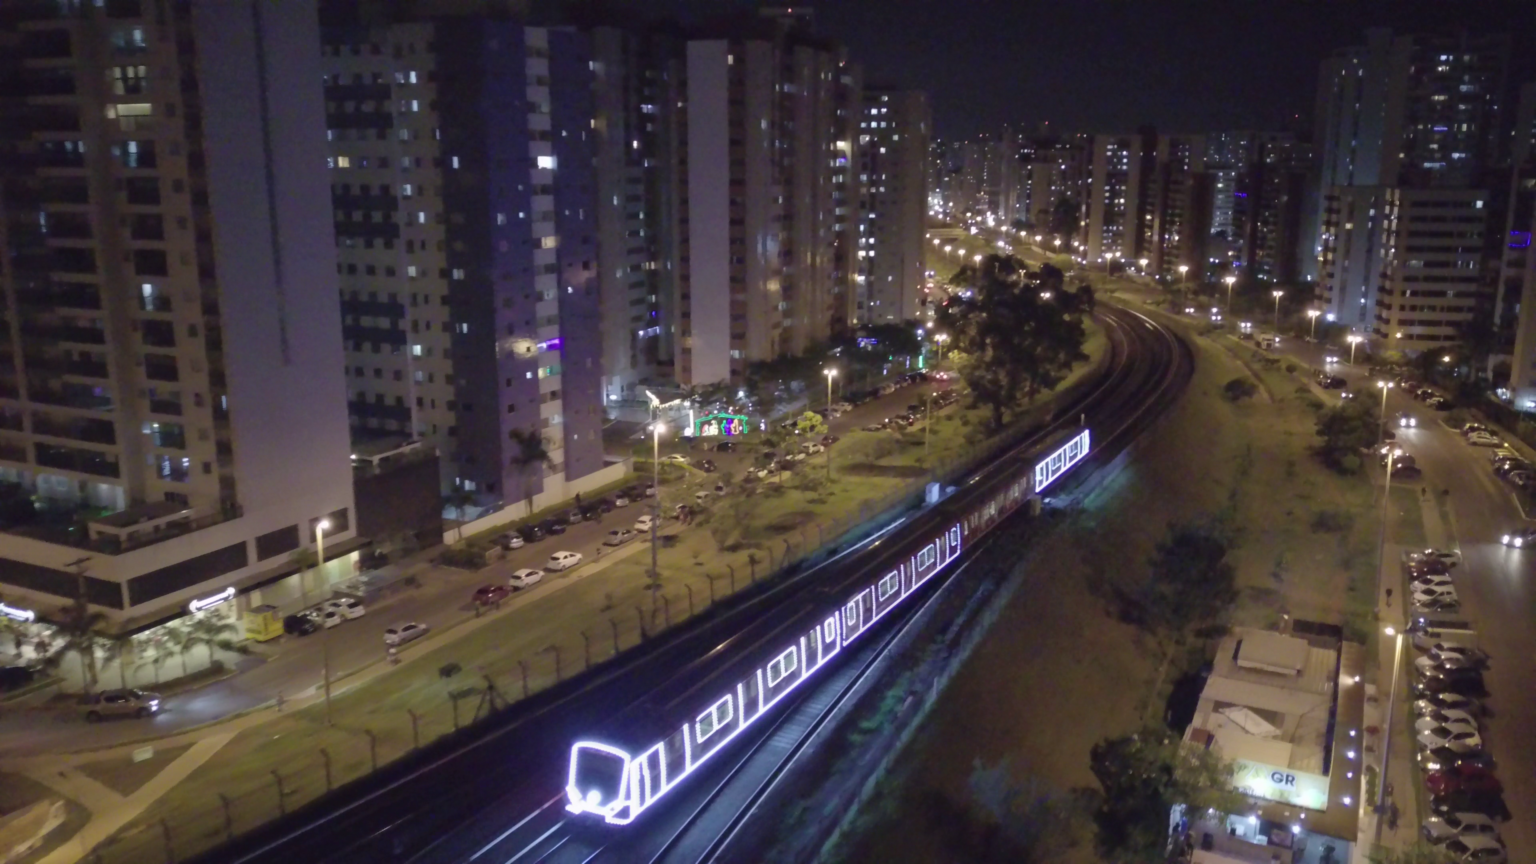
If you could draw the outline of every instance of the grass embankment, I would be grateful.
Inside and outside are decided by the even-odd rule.
[[[1177,670],[1158,685],[1164,649],[1142,631],[1118,619],[1115,592],[1136,590],[1147,570],[1146,562],[1172,520],[1224,517],[1237,539],[1229,558],[1236,566],[1242,596],[1230,619],[1240,625],[1273,626],[1282,614],[1343,624],[1355,638],[1364,638],[1371,612],[1380,503],[1367,479],[1333,475],[1314,458],[1313,397],[1296,389],[1304,380],[1281,369],[1256,372],[1273,396],[1229,403],[1220,390],[1228,380],[1249,373],[1236,356],[1209,339],[1195,338],[1197,372],[1184,398],[1133,450],[1132,458],[1022,560],[1028,581],[945,693],[874,805],[861,817],[857,839],[845,844],[840,860],[902,862],[979,859],[1000,854],[999,838],[1037,831],[1042,838],[1038,861],[1096,862],[1089,818],[1074,790],[1098,788],[1089,768],[1089,749],[1098,741],[1159,720]],[[978,792],[997,801],[996,790],[973,790],[974,768],[1004,764],[1022,798],[1013,803],[1018,822],[1000,835],[978,809]],[[1416,489],[1395,495],[1394,540],[1418,534]]]
[[[965,401],[933,415],[925,446],[923,425],[899,432],[851,432],[832,449],[831,481],[822,455],[810,458],[781,482],[769,481],[712,501],[691,527],[658,549],[661,592],[649,589],[650,550],[630,545],[590,575],[554,574],[527,607],[501,612],[498,618],[333,698],[333,723],[327,727],[320,705],[290,711],[238,736],[135,820],[103,854],[105,864],[163,859],[161,819],[166,821],[180,857],[205,849],[280,815],[278,785],[281,781],[283,808],[290,811],[326,792],[325,752],[333,787],[368,773],[375,759],[380,766],[454,729],[456,702],[460,724],[475,718],[487,676],[507,700],[549,687],[557,678],[581,672],[589,654],[594,663],[639,643],[643,626],[649,634],[688,618],[691,612],[703,612],[712,596],[723,597],[829,541],[879,508],[921,489],[927,480],[989,447],[985,408],[967,408]],[[662,487],[665,505],[692,498],[694,489],[712,488],[718,477],[687,468],[680,481]],[[1079,384],[1107,353],[1103,332],[1089,323],[1089,357],[1056,391]],[[1021,413],[1020,422],[1032,422],[1050,413],[1049,397]],[[444,679],[437,671],[452,662],[461,673]],[[231,826],[221,796],[230,802]]]

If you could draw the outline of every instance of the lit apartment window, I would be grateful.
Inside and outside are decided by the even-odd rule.
[[[541,238],[540,239],[539,243],[540,248],[551,249],[558,247],[558,236],[553,235]]]
[[[556,167],[556,157],[547,155],[536,156],[536,165],[538,169],[545,170],[554,170]]]

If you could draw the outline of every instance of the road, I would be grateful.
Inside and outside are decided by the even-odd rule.
[[[1449,491],[1450,527],[1464,562],[1453,574],[1464,611],[1479,630],[1481,644],[1491,655],[1491,665],[1485,676],[1492,714],[1484,723],[1483,736],[1498,763],[1507,806],[1514,817],[1500,828],[1514,862],[1536,862],[1536,735],[1536,649],[1536,550],[1514,550],[1500,544],[1500,535],[1526,523],[1508,487],[1490,471],[1487,448],[1468,446],[1457,432],[1440,423],[1442,415],[1395,388],[1388,393],[1387,417],[1409,412],[1419,420],[1418,428],[1398,430],[1398,442],[1417,459],[1427,489]],[[1323,354],[1339,354],[1339,349],[1288,339],[1280,352],[1321,368]],[[1379,397],[1365,370],[1342,362],[1334,367],[1361,396]]]
[[[735,658],[721,645],[751,644],[761,633],[775,630],[807,604],[820,604],[829,587],[850,578],[861,578],[899,549],[879,542],[881,534],[778,586],[744,606],[660,640],[649,652],[635,652],[606,667],[512,707],[476,739],[448,752],[437,749],[381,772],[376,783],[348,788],[329,813],[255,832],[211,860],[248,861],[278,857],[295,861],[343,861],[440,860],[435,854],[416,858],[416,852],[446,839],[455,847],[471,846],[483,836],[499,845],[526,815],[547,804],[563,776],[565,755],[573,730],[601,728],[625,707],[653,703],[662,687],[685,688]],[[1121,404],[1149,399],[1147,390],[1126,390],[1126,379],[1139,380],[1146,364],[1129,362],[1129,349],[1121,345],[1115,365]],[[1130,323],[1121,327],[1139,341],[1135,352],[1145,360],[1146,344],[1159,338],[1138,318],[1110,312]],[[1086,408],[1089,418],[1108,408],[1096,404]],[[905,536],[898,521],[891,536]],[[926,519],[931,517],[905,514],[899,519]],[[988,476],[985,468],[975,475],[977,481]]]

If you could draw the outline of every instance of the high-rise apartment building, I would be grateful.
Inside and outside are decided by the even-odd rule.
[[[1458,341],[1460,331],[1473,317],[1477,306],[1487,295],[1482,282],[1484,236],[1487,220],[1487,193],[1476,189],[1394,187],[1386,190],[1384,233],[1389,242],[1374,312],[1374,335],[1385,350],[1415,351],[1435,348]]]
[[[1361,332],[1372,330],[1375,314],[1375,301],[1391,250],[1391,232],[1396,229],[1389,217],[1388,204],[1391,188],[1378,186],[1333,186],[1325,193],[1320,240],[1319,279],[1329,320]]]
[[[1239,173],[1234,198],[1233,232],[1237,241],[1237,260],[1244,273],[1260,280],[1287,284],[1300,280],[1302,257],[1313,255],[1310,240],[1303,240],[1312,168],[1312,147],[1287,136],[1271,136],[1258,143],[1256,158]]]
[[[48,617],[83,594],[121,630],[179,615],[193,599],[222,600],[254,589],[274,603],[300,595],[291,554],[324,530],[332,558],[350,550],[354,520],[330,203],[327,199],[325,124],[315,7],[304,0],[278,8],[256,0],[114,3],[12,3],[0,5],[0,117],[0,287],[6,301],[0,351],[0,479],[37,505],[6,516],[0,576],[9,603]]]
[[[802,352],[850,326],[856,317],[857,225],[861,72],[839,50],[782,29],[770,36],[690,40],[685,48],[682,129],[676,150],[679,233],[675,310],[675,377],[686,386],[741,380],[749,363]]]
[[[349,400],[353,434],[414,437],[434,444],[442,455],[444,487],[465,491],[484,503],[532,501],[540,507],[602,480],[602,337],[600,318],[594,64],[589,36],[571,29],[527,27],[511,21],[464,17],[327,30],[322,50]],[[516,432],[540,433],[553,464],[523,464]]]
[[[858,223],[856,284],[858,323],[893,323],[918,317],[925,271],[923,260],[927,198],[926,174],[931,122],[926,94],[920,91],[871,90],[865,94],[865,105],[859,131],[858,182],[863,191]]]
[[[1157,140],[1155,175],[1149,185],[1152,197],[1147,212],[1150,217],[1143,225],[1142,256],[1150,258],[1148,272],[1166,277],[1201,278],[1206,268],[1213,200],[1211,178],[1205,170],[1206,141],[1202,135],[1161,135]]]
[[[1142,216],[1143,208],[1141,198],[1144,186],[1144,138],[1140,135],[1095,135],[1092,144],[1087,204],[1082,222],[1085,256],[1089,262],[1097,263],[1117,258],[1123,260],[1135,260],[1141,253]]]
[[[1321,267],[1320,280],[1366,277],[1339,266],[1338,247],[1344,232],[1358,231],[1361,224],[1383,225],[1367,205],[1364,221],[1330,219],[1329,212],[1351,200],[1374,201],[1377,193],[1340,191],[1350,187],[1373,189],[1478,189],[1486,183],[1486,171],[1502,161],[1502,104],[1510,46],[1507,36],[1443,36],[1397,35],[1381,28],[1367,31],[1365,45],[1342,49],[1323,62],[1318,88],[1315,141],[1318,147],[1320,232],[1315,246]],[[1359,290],[1374,291],[1377,281],[1367,280],[1323,285],[1330,302],[1328,312],[1341,321],[1357,321],[1359,310],[1351,304],[1363,298],[1365,308],[1376,308],[1376,296],[1355,297]],[[1435,346],[1435,337],[1416,345],[1411,339],[1397,346],[1411,351]],[[1372,247],[1394,250],[1390,236],[1368,240]],[[1466,196],[1468,201],[1489,201],[1486,193]],[[1415,198],[1400,198],[1403,208],[1415,207]],[[1387,262],[1397,272],[1406,272],[1407,265]],[[1328,277],[1330,253],[1335,266]]]
[[[1021,169],[1020,218],[1033,225],[1037,233],[1049,230],[1058,204],[1065,200],[1075,201],[1079,208],[1079,222],[1087,215],[1080,211],[1084,203],[1089,148],[1079,140],[1061,139],[1036,141],[1031,146]]]
[[[1503,240],[1499,278],[1500,308],[1511,308],[1515,314],[1515,335],[1509,385],[1514,405],[1522,411],[1536,410],[1536,254],[1532,253],[1533,238],[1536,234],[1536,159],[1529,157],[1514,169],[1507,225]]]

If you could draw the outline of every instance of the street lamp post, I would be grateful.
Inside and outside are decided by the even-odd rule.
[[[1382,572],[1384,568],[1385,542],[1387,535],[1391,482],[1395,458],[1395,448],[1387,450],[1386,475],[1383,498],[1381,521],[1378,538],[1377,606],[1379,610],[1382,591]]]
[[[940,332],[934,334],[934,338],[938,346],[938,365],[942,365],[944,346],[949,338],[948,334]]]
[[[1150,261],[1146,258],[1141,258],[1138,262],[1142,275],[1146,277],[1147,266]]]
[[[837,372],[836,368],[828,368],[823,371],[827,379],[828,409],[827,423],[829,432],[830,430],[832,387],[833,380],[836,376]],[[826,458],[826,468],[829,482],[831,478],[831,446],[825,446]]]
[[[325,721],[327,726],[332,725],[331,699],[330,646],[329,628],[322,611],[319,622],[322,630],[323,686],[325,705]],[[317,553],[315,569],[318,575],[324,564],[324,533],[331,526],[327,518],[316,521],[314,530]]]
[[[659,476],[659,437],[665,430],[665,425],[658,420],[652,424],[653,438],[653,517],[651,525],[651,569],[650,576],[652,580],[659,578],[657,558],[658,554],[657,543],[658,526],[661,518]]]
[[[1382,380],[1375,383],[1381,390],[1382,397],[1379,421],[1379,426],[1378,445],[1384,442],[1385,422],[1385,415],[1388,391],[1394,386],[1393,382]]]
[[[1186,282],[1186,275],[1189,269],[1189,265],[1179,265],[1177,268],[1181,278],[1180,283],[1181,288],[1185,286]]]
[[[1281,290],[1274,290],[1271,293],[1275,301],[1274,312],[1274,330],[1277,336],[1279,335],[1278,316],[1278,309],[1279,303],[1285,292]]]
[[[1320,310],[1310,309],[1305,313],[1309,319],[1310,329],[1309,340],[1315,342],[1315,326],[1316,320],[1321,314]]]
[[[1230,309],[1232,290],[1236,280],[1235,276],[1229,274],[1223,278],[1227,288],[1226,306],[1225,313],[1230,317]]]
[[[1387,779],[1389,770],[1396,694],[1400,677],[1403,640],[1404,633],[1388,625],[1384,631],[1386,635],[1395,637],[1393,673],[1389,693],[1386,720],[1383,733],[1384,737],[1381,767],[1381,781],[1378,785],[1378,796],[1374,808],[1378,815],[1375,842],[1379,847],[1382,837],[1382,825],[1385,820],[1380,817],[1386,811],[1386,796],[1384,791],[1387,787]]]
[[[1355,358],[1355,347],[1365,338],[1357,334],[1351,334],[1346,337],[1351,347],[1350,364],[1353,365]]]

